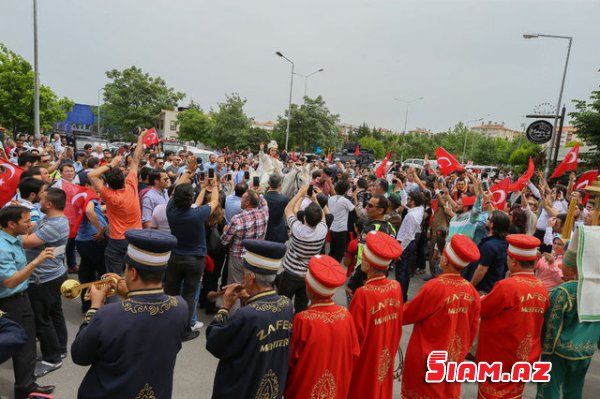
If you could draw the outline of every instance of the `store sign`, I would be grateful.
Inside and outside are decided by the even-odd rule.
[[[527,139],[533,143],[539,145],[544,144],[550,141],[552,137],[553,129],[552,124],[544,120],[537,120],[532,123],[527,127],[526,132]]]

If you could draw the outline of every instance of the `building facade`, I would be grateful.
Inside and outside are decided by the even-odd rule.
[[[499,123],[490,121],[486,124],[482,124],[478,126],[471,128],[471,130],[480,134],[485,137],[492,138],[500,138],[509,141],[513,141],[514,138],[518,136],[519,132],[509,129],[504,126],[504,122]]]

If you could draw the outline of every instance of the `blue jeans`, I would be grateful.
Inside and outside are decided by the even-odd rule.
[[[197,321],[197,308],[201,291],[202,285],[202,281],[201,281],[196,291],[194,299],[194,306],[190,326],[193,327]]]

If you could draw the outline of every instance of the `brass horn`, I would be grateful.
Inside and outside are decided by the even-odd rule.
[[[92,282],[82,284],[78,280],[72,279],[68,279],[63,282],[61,286],[61,295],[68,299],[74,299],[80,296],[85,289],[84,300],[90,300],[90,287],[94,285],[99,288],[102,288],[108,285],[109,289],[107,295],[108,296],[116,295],[118,282],[125,279],[119,279],[112,277],[111,278],[103,279]]]

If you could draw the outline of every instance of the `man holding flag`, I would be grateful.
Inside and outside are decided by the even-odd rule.
[[[101,198],[105,200],[108,220],[111,227],[109,231],[110,235],[105,254],[105,263],[107,271],[121,274],[124,269],[125,255],[127,251],[127,241],[125,237],[125,230],[142,228],[138,191],[138,169],[143,150],[144,139],[148,131],[143,129],[139,135],[127,177],[120,168],[120,164],[122,157],[118,156],[113,159],[109,165],[101,166],[89,172],[88,177],[95,190],[100,193]],[[108,187],[104,186],[104,181],[100,177],[103,173]]]

